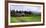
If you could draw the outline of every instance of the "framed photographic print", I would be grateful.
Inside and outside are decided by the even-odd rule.
[[[13,27],[16,27],[16,26],[36,26],[36,25],[44,25],[44,3],[39,3],[39,2],[20,2],[20,1],[9,1],[6,3],[7,5],[6,5],[6,11],[5,11],[5,14],[7,15],[6,17],[8,18],[6,19],[7,21],[6,21],[8,23],[8,26],[12,27],[13,26]],[[7,13],[7,14],[6,13]],[[8,19],[8,20],[7,20]]]

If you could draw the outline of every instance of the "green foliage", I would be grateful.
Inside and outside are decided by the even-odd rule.
[[[18,17],[11,17],[11,23],[22,22],[37,22],[41,21],[41,16],[33,15],[28,15],[30,16]]]

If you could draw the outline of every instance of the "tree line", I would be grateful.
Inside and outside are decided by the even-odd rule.
[[[21,16],[27,15],[31,15],[33,13],[30,11],[19,11],[11,10],[11,13],[10,11],[11,16]],[[17,15],[17,14],[18,14],[19,15]]]

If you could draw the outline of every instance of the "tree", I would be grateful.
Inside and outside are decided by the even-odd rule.
[[[11,10],[11,16],[15,16],[15,10]]]

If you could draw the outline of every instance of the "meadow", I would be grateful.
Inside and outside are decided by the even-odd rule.
[[[11,23],[23,22],[40,22],[41,20],[41,16],[39,15],[28,15],[30,16],[25,16],[19,17],[11,16]]]

